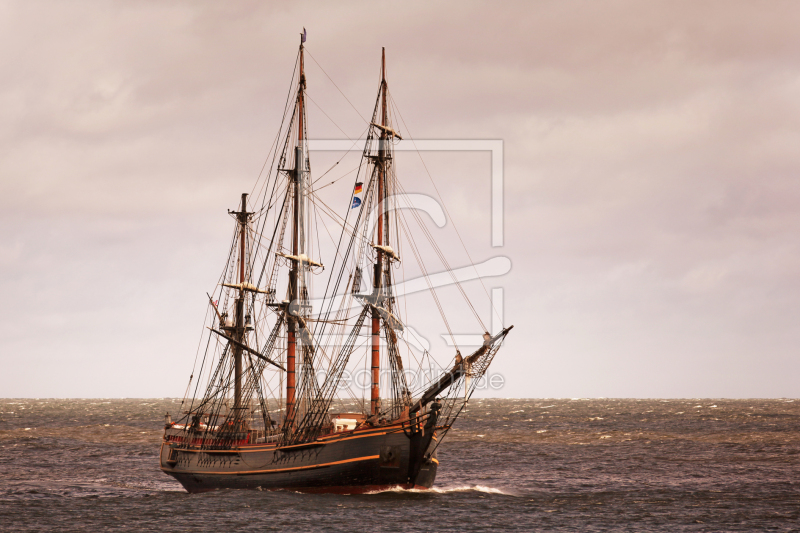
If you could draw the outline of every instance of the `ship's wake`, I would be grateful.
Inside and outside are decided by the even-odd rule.
[[[366,494],[401,493],[436,494],[467,493],[480,493],[511,496],[519,496],[512,492],[492,487],[480,485],[459,485],[453,486],[434,487],[429,489],[405,489],[399,486],[390,488],[372,491],[365,493]]]

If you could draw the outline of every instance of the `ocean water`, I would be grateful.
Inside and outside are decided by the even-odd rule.
[[[290,492],[227,491],[190,495],[158,468],[157,456],[165,411],[179,412],[179,401],[169,399],[81,400],[42,399],[0,400],[0,531],[516,531],[800,531],[800,400],[588,400],[572,399],[474,400],[439,449],[440,466],[435,488],[429,491],[393,490],[364,495],[313,495]]]

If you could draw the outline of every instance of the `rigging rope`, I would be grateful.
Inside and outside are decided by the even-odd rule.
[[[306,46],[305,50],[314,62],[337,89],[354,110],[359,117],[366,123],[369,124],[363,117],[357,109],[341,90],[327,73],[316,60],[310,52]]]

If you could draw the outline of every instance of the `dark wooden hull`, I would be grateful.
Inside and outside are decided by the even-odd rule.
[[[228,450],[210,450],[183,448],[167,441],[162,444],[160,461],[162,470],[175,478],[191,493],[222,489],[292,490],[307,492],[364,493],[393,487],[412,488],[431,488],[435,479],[438,462],[435,456],[435,436],[406,432],[400,424],[339,433],[321,438],[313,442],[296,446],[282,447],[275,445],[244,445]]]

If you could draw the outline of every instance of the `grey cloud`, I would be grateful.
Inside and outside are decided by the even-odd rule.
[[[505,280],[506,321],[517,325],[495,367],[512,378],[502,394],[517,396],[798,396],[798,329],[794,323],[800,301],[798,109],[800,8],[794,2],[557,2],[491,4],[474,2],[390,5],[157,2],[6,2],[0,8],[0,287],[7,300],[0,318],[0,356],[6,369],[0,385],[8,396],[176,396],[183,392],[205,308],[204,293],[214,282],[230,230],[226,209],[235,205],[238,193],[251,190],[277,130],[302,27],[308,28],[310,124],[316,138],[358,137],[365,124],[316,65],[317,60],[364,117],[374,103],[381,45],[387,47],[390,89],[403,117],[401,130],[417,138],[502,138],[505,144],[506,247],[489,247],[488,154],[424,154],[453,218],[440,233],[456,267],[468,262],[451,229],[455,221],[476,262],[507,254],[515,266]],[[398,162],[409,192],[431,192],[423,166],[407,153]],[[315,154],[311,167],[317,176],[334,162],[331,155]]]

